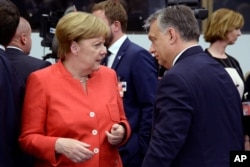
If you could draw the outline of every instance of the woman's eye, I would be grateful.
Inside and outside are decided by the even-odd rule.
[[[102,43],[97,43],[93,46],[98,47],[102,45]]]

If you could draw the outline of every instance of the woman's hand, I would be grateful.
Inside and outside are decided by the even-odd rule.
[[[79,141],[74,139],[66,138],[58,138],[56,141],[55,145],[55,149],[56,153],[59,153],[64,155],[71,160],[76,163],[84,162],[85,161],[91,158],[94,154],[95,153],[90,150],[87,148],[91,146],[90,145]]]
[[[108,139],[108,142],[112,145],[116,145],[122,142],[123,138],[125,134],[125,129],[122,125],[118,124],[113,124],[113,125],[110,132],[107,131],[105,132]]]

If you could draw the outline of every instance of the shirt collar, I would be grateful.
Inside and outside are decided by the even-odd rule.
[[[13,46],[7,46],[7,48],[11,48],[19,50],[23,52],[23,50],[17,47]]]
[[[5,47],[4,46],[0,44],[0,49],[5,50]]]
[[[124,34],[123,36],[111,45],[108,49],[112,54],[116,55],[119,49],[125,40],[126,40],[127,36],[127,35]]]

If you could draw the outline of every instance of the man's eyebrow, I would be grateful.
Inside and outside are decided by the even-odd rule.
[[[149,34],[148,37],[149,40],[151,40],[155,39],[155,36]]]

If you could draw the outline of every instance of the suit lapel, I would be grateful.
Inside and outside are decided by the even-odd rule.
[[[127,48],[128,47],[130,42],[128,38],[123,42],[123,43],[120,48],[115,58],[111,68],[115,70],[119,65],[119,64],[123,58],[125,54],[125,52]]]

